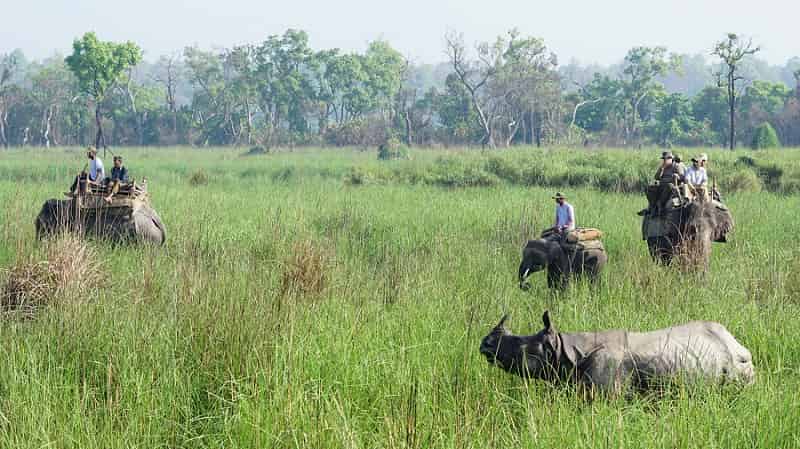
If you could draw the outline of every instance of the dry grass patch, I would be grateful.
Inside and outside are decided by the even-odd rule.
[[[308,240],[294,242],[291,253],[285,261],[281,281],[281,295],[298,294],[303,296],[320,294],[326,286],[328,263],[331,259],[329,252],[318,243]]]
[[[101,278],[100,264],[95,251],[80,238],[72,234],[64,234],[46,243],[45,260],[38,260],[34,257],[19,258],[13,266],[3,271],[3,283],[0,292],[0,305],[4,313],[20,312],[25,315],[30,315],[40,308],[59,301],[82,298],[86,292],[98,286]]]

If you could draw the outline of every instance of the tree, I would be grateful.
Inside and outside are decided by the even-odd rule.
[[[446,51],[454,72],[458,79],[470,94],[472,105],[476,112],[484,134],[482,138],[481,143],[492,148],[496,147],[493,130],[492,117],[487,109],[490,107],[491,98],[482,94],[491,78],[495,77],[497,70],[497,60],[499,53],[497,48],[484,43],[477,46],[477,60],[469,60],[462,34],[448,33],[445,37]]]
[[[697,122],[703,122],[707,123],[711,131],[715,134],[717,143],[724,146],[727,142],[727,133],[728,129],[727,122],[727,98],[725,89],[720,88],[716,86],[708,86],[692,98],[692,111],[694,118]]]
[[[735,115],[738,97],[744,87],[745,78],[741,73],[741,65],[745,57],[753,55],[760,51],[760,47],[753,44],[752,39],[746,39],[734,33],[729,33],[726,38],[716,44],[711,54],[718,57],[722,64],[721,70],[715,73],[718,86],[726,90],[729,115],[729,147],[732,151],[735,146]]]
[[[31,83],[28,96],[37,108],[40,116],[39,138],[43,146],[50,147],[51,143],[58,145],[59,136],[58,127],[58,117],[62,112],[72,101],[75,88],[75,78],[64,63],[64,59],[60,57],[45,61],[30,77]]]
[[[765,122],[758,126],[755,131],[751,143],[751,148],[755,150],[761,149],[776,148],[780,146],[780,142],[774,129],[769,123]]]
[[[647,98],[655,93],[663,90],[663,84],[657,78],[677,69],[680,65],[680,59],[676,54],[668,55],[665,47],[635,47],[628,51],[623,64],[622,88],[626,99],[625,122],[625,132],[626,142],[638,136],[640,116],[643,103]]]
[[[103,149],[107,147],[102,127],[102,118],[101,105],[126,70],[140,62],[142,56],[140,48],[132,42],[118,43],[100,41],[92,31],[73,41],[73,53],[65,59],[67,65],[77,78],[80,90],[84,94],[91,98],[94,103],[97,132],[94,145],[99,148],[102,143]]]
[[[461,143],[470,142],[480,138],[483,133],[477,113],[472,104],[472,98],[470,93],[454,72],[446,77],[444,92],[436,100],[435,109],[448,143]]]
[[[21,64],[23,57],[21,52],[17,51],[9,54],[0,55],[0,146],[9,147],[9,139],[7,133],[9,112],[15,100],[18,96],[18,88],[15,84],[15,79],[19,73]]]
[[[163,56],[157,61],[156,72],[153,76],[153,80],[163,86],[164,90],[166,106],[171,116],[172,134],[172,139],[176,139],[178,131],[178,117],[177,90],[178,84],[181,80],[180,73],[180,60],[178,55],[173,54],[168,56]]]

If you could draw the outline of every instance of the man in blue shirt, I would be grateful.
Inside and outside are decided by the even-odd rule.
[[[114,165],[111,172],[111,177],[108,179],[109,195],[104,198],[107,203],[111,203],[112,198],[119,190],[121,183],[128,183],[128,178],[127,169],[122,164],[122,156],[114,156],[113,161]]]
[[[555,228],[559,233],[564,234],[573,230],[576,228],[575,219],[574,207],[565,200],[567,199],[560,191],[552,198],[556,201]]]

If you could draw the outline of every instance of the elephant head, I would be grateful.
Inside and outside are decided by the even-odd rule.
[[[551,240],[540,239],[529,241],[523,251],[522,260],[519,267],[518,276],[520,289],[527,290],[531,287],[527,279],[532,274],[536,272],[541,271],[555,264],[559,267],[563,267],[567,263],[566,256],[558,242]]]
[[[726,242],[728,234],[733,230],[734,224],[730,211],[722,203],[715,201],[708,202],[692,202],[683,207],[675,209],[666,217],[671,225],[667,227],[667,233],[660,241],[659,246],[664,262],[668,264],[673,256],[679,256],[687,268],[702,271],[707,271],[711,250],[711,242]]]
[[[684,239],[700,240],[710,242],[725,242],[727,238],[727,234],[733,230],[734,225],[733,218],[729,210],[721,203],[715,202],[690,203],[686,208],[682,230]]]

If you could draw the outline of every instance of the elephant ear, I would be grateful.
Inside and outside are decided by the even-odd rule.
[[[712,241],[725,241],[727,234],[733,230],[734,226],[732,215],[727,209],[721,209],[718,207],[714,209],[716,220],[714,220],[714,225],[712,229]]]

